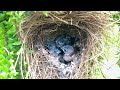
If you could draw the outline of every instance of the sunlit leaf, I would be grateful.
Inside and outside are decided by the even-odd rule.
[[[19,41],[17,41],[12,44],[13,45],[21,45],[21,42]]]
[[[17,55],[18,55],[23,52],[23,48],[22,47],[18,50]]]
[[[46,16],[50,15],[49,14],[49,11],[42,11],[42,13]]]
[[[34,52],[31,50],[26,50],[26,54],[27,52],[28,54]]]
[[[0,20],[3,21],[5,16],[4,14],[0,14]]]
[[[19,16],[21,16],[26,12],[24,11],[20,11],[19,14]]]

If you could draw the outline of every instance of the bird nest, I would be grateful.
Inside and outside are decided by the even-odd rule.
[[[109,13],[107,12],[93,11],[66,11],[59,14],[51,11],[48,17],[39,12],[34,12],[28,17],[24,18],[19,26],[19,34],[23,43],[24,52],[25,59],[28,66],[27,73],[27,77],[25,78],[40,79],[60,79],[64,78],[73,79],[84,79],[88,78],[89,74],[88,76],[89,70],[88,72],[89,66],[90,56],[91,52],[93,52],[96,46],[96,42],[101,38],[101,32],[107,30],[107,26],[109,18]],[[63,35],[68,35],[75,38],[78,38],[78,42],[77,40],[74,45],[78,47],[72,61],[69,65],[59,62],[58,57],[55,57],[48,52],[50,51],[46,49],[46,45],[48,41],[51,42],[53,41],[58,37]],[[26,53],[28,49],[33,51],[30,53]],[[79,63],[75,64],[77,60]]]

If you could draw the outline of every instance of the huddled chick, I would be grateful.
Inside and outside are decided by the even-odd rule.
[[[47,43],[46,47],[49,51],[50,54],[56,57],[58,57],[60,55],[61,51],[59,48],[57,48],[54,42],[51,42]]]
[[[65,45],[73,45],[75,42],[75,38],[71,37],[67,35],[62,35],[64,36],[60,36],[55,39],[56,45],[59,47],[63,47]]]
[[[69,45],[66,45],[61,48],[63,50],[64,54],[63,58],[64,60],[70,62],[68,61],[72,61],[74,54],[74,47]]]
[[[76,48],[75,50],[74,46],[75,42],[75,38],[72,37],[67,35],[62,35],[64,36],[60,36],[56,38],[53,42],[48,42],[46,46],[49,51],[50,54],[56,57],[59,57],[59,61],[62,63],[67,64],[71,62],[73,60]]]
[[[74,49],[75,38],[72,37],[67,35],[59,36],[59,37],[58,36],[55,42],[56,42],[56,45],[62,49],[62,51],[65,53],[63,54],[62,59],[60,59],[60,61],[64,61],[64,64],[65,62],[67,63],[67,62],[69,62],[73,60],[73,57],[74,57],[74,52],[75,50]],[[62,59],[63,59],[63,60]]]

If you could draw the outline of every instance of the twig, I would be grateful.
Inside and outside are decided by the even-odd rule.
[[[63,20],[56,16],[52,14],[51,13],[52,16],[63,22],[67,24],[69,24],[67,21]]]
[[[22,53],[20,53],[19,64],[20,71],[21,79],[24,79],[23,75],[22,66]]]
[[[8,52],[7,48],[3,47],[7,53],[9,56],[9,50]]]
[[[100,70],[100,71],[103,77],[106,79],[106,77],[103,73],[101,69]]]

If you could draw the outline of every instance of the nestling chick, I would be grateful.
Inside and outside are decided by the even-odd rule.
[[[72,61],[68,61],[64,60],[63,56],[61,55],[59,59],[60,62],[66,64],[72,63],[70,62]]]
[[[60,48],[63,50],[63,51],[65,55],[67,55],[71,56],[74,52],[74,47],[69,45],[66,45]]]
[[[60,47],[64,46],[65,45],[73,45],[75,41],[75,39],[74,38],[67,35],[65,35],[57,37],[55,41],[57,46]]]
[[[61,50],[60,49],[56,47],[55,43],[51,42],[47,43],[46,47],[49,51],[50,54],[56,57],[60,55],[59,54],[61,53]]]
[[[74,47],[69,45],[65,45],[67,46],[63,46],[61,49],[63,50],[64,54],[63,59],[66,61],[72,61],[74,56]]]
[[[74,56],[75,55],[69,56],[71,55],[64,55],[63,58],[66,62],[69,62],[73,60]]]

